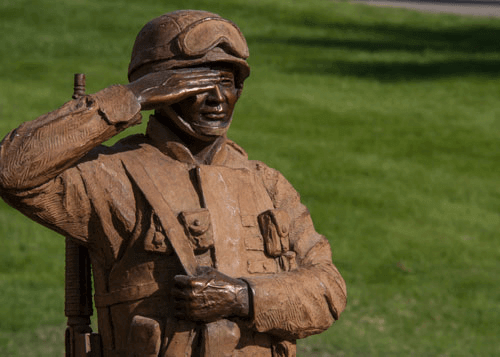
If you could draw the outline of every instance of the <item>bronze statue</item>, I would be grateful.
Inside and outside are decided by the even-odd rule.
[[[299,195],[280,173],[260,162],[249,160],[244,150],[226,137],[235,105],[242,92],[244,80],[249,76],[248,49],[244,36],[235,24],[210,12],[186,10],[166,14],[151,21],[139,32],[133,50],[128,73],[130,84],[111,86],[91,95],[84,95],[82,76],[77,78],[74,99],[56,110],[18,127],[3,139],[0,149],[0,192],[5,201],[32,219],[67,237],[67,301],[68,329],[67,354],[74,356],[295,356],[295,340],[325,331],[338,317],[346,305],[346,285],[331,260],[331,249],[327,239],[315,232],[311,218]],[[146,134],[129,136],[110,148],[100,144],[141,120],[141,110],[155,109],[149,121]],[[92,334],[88,325],[90,293],[90,265],[93,273],[99,333]]]

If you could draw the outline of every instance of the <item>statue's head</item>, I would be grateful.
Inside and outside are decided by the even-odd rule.
[[[132,81],[148,73],[161,70],[192,67],[215,63],[225,63],[235,68],[238,86],[242,86],[243,82],[248,76],[251,70],[246,60],[249,55],[248,47],[245,38],[237,26],[232,22],[223,18],[216,14],[204,11],[188,10],[180,10],[165,14],[148,22],[141,30],[136,39],[132,52],[128,73],[129,80]]]
[[[138,34],[132,52],[128,73],[129,80],[133,81],[149,73],[173,69],[194,68],[204,67],[221,71],[221,84],[213,91],[193,96],[164,110],[180,129],[189,134],[203,140],[210,140],[217,136],[225,134],[231,121],[234,106],[241,93],[244,81],[250,73],[250,68],[246,60],[249,54],[246,40],[237,26],[232,22],[223,18],[216,14],[204,11],[186,10],[181,10],[162,15],[146,24]],[[225,118],[220,112],[222,107],[214,108],[218,106],[217,101],[222,102]],[[232,89],[230,82],[231,78],[225,77],[232,77]]]

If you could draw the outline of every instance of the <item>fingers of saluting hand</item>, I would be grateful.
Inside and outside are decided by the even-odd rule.
[[[147,102],[151,104],[157,102],[170,102],[175,103],[189,96],[209,91],[215,88],[215,84],[212,80],[202,79],[194,81],[183,80],[173,86],[161,86],[151,87],[142,91],[138,98],[140,102]]]
[[[145,87],[144,90],[147,90],[152,87],[156,88],[165,86],[170,87],[176,87],[185,82],[202,83],[199,81],[214,81],[221,76],[219,71],[201,68],[203,69],[192,68],[194,69],[190,69],[170,70],[151,73],[138,80],[144,83]]]
[[[143,109],[153,109],[158,105],[170,105],[179,102],[188,97],[213,90],[216,85],[216,81],[212,78],[192,78],[188,79],[184,78],[180,78],[176,80],[170,80],[169,85],[153,85],[148,88],[143,90],[137,97],[138,101],[143,105]]]
[[[215,80],[220,77],[220,71],[212,70],[204,68],[194,68],[191,69],[174,70],[168,73],[164,72],[158,72],[157,77],[164,79],[161,83],[161,85],[169,85],[177,81],[186,80],[192,81],[203,80]]]
[[[127,85],[134,93],[139,102],[147,109],[163,102],[167,104],[176,102],[191,95],[208,91],[214,88],[220,76],[220,72],[206,68],[193,68],[189,69],[168,70],[150,73]]]
[[[165,91],[170,90],[187,88],[206,87],[214,87],[218,78],[211,76],[207,76],[185,77],[174,76],[166,79],[161,83],[152,83],[150,87],[145,89],[140,93],[145,94],[152,91]]]

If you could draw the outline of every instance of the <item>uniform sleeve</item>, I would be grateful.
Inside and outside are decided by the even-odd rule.
[[[140,122],[140,105],[130,91],[122,86],[112,86],[94,94],[68,102],[58,109],[22,125],[7,135],[0,144],[0,194],[6,202],[32,219],[62,234],[71,236],[85,243],[88,237],[89,221],[93,212],[88,193],[88,183],[84,182],[78,163],[93,160],[91,150],[126,128]]]
[[[140,122],[140,105],[133,94],[126,88],[122,86],[112,86],[94,94],[68,102],[58,109],[29,122],[24,123],[6,136],[0,144],[0,191],[16,191],[29,189],[46,183],[73,165],[92,149],[130,126]]]
[[[326,330],[340,315],[346,305],[346,285],[339,272],[332,262],[330,245],[326,238],[317,233],[314,228],[310,215],[306,207],[300,203],[300,196],[283,176],[275,170],[260,165],[260,172],[267,190],[276,208],[284,210],[289,214],[291,220],[290,231],[290,247],[296,254],[297,269],[272,275],[245,278],[251,288],[253,312],[252,323],[255,329],[260,332],[270,333],[285,339],[303,338]]]

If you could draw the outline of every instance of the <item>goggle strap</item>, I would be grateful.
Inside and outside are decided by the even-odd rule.
[[[205,18],[192,24],[185,29],[178,35],[177,42],[179,48],[181,52],[189,56],[198,56],[203,55],[216,47],[220,47],[227,52],[237,56],[245,60],[249,56],[248,47],[245,38],[237,26],[230,21],[220,18]]]

